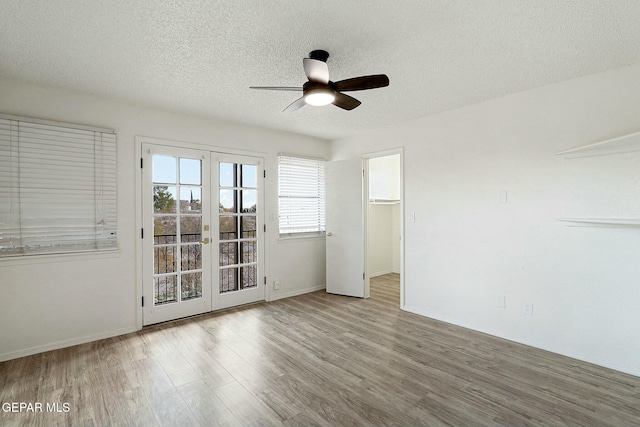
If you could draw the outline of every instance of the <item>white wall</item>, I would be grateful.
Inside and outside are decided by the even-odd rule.
[[[400,274],[401,272],[400,268],[401,238],[401,215],[400,204],[398,203],[392,205],[391,222],[391,242],[392,240],[391,268],[392,272]]]
[[[393,231],[393,206],[397,205],[385,204],[368,204],[368,235],[367,268],[370,277],[373,277],[393,272],[393,256],[394,250]]]
[[[639,152],[570,160],[553,153],[640,130],[640,64],[597,74],[410,121],[332,143],[332,159],[345,159],[404,145],[405,249],[405,286],[407,310],[630,373],[640,376],[640,309],[640,227],[569,227],[555,219],[566,216],[640,218],[640,156]],[[523,302],[533,303],[533,316],[523,314]],[[497,204],[497,194],[507,190],[507,204]],[[506,296],[506,309],[496,308],[496,298]],[[412,211],[416,213],[416,223],[408,220]]]
[[[277,155],[279,151],[317,157],[328,157],[330,145],[324,140],[283,132],[180,114],[75,92],[29,85],[3,80],[0,84],[0,113],[63,121],[115,129],[118,134],[118,225],[119,253],[115,255],[32,257],[21,259],[0,259],[0,325],[0,361],[28,354],[136,330],[140,314],[136,292],[140,287],[136,274],[137,255],[135,248],[139,233],[136,229],[136,215],[135,174],[139,172],[139,153],[135,152],[134,138],[138,135],[186,142],[208,146],[252,151],[266,159],[266,206],[269,230],[267,234],[266,271],[270,285],[275,277],[281,280],[281,290],[268,292],[269,298],[274,299],[324,287],[325,282],[324,259],[325,247],[323,239],[307,239],[281,242],[277,237]]]
[[[369,194],[369,199],[400,200],[400,154],[391,155],[371,158],[368,162]]]

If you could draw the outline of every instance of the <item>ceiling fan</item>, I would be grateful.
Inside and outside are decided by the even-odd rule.
[[[308,80],[302,87],[251,86],[252,89],[290,91],[302,91],[303,96],[293,102],[282,111],[287,112],[297,111],[305,105],[321,106],[332,104],[346,110],[351,110],[359,106],[362,102],[342,92],[365,90],[389,86],[389,79],[387,75],[381,74],[356,77],[335,82],[330,81],[328,67],[326,62],[330,54],[323,50],[315,50],[309,53],[309,58],[303,58],[303,67]]]

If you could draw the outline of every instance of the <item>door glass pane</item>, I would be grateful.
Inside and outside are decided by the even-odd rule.
[[[159,305],[178,301],[177,300],[177,275],[172,275],[170,276],[163,276],[154,278],[154,305]]]
[[[237,264],[237,248],[238,242],[234,241],[235,242],[224,242],[219,244],[220,253],[219,258],[219,265],[222,266],[234,265]]]
[[[235,194],[236,190],[226,190],[222,189],[218,192],[220,192],[219,208],[219,212],[224,213],[232,213],[236,212],[235,199]]]
[[[241,220],[242,222],[242,238],[257,238],[256,230],[257,220],[255,215],[249,215],[247,216],[242,216]]]
[[[252,288],[257,286],[257,269],[255,265],[241,267],[241,278],[240,289]]]
[[[231,240],[237,238],[237,216],[233,216],[221,215],[219,218],[219,226],[220,240]]]
[[[180,242],[198,242],[202,240],[202,217],[198,215],[199,216],[185,216],[180,217]]]
[[[154,243],[161,244],[172,243],[176,243],[177,221],[177,216],[158,216],[154,218]]]
[[[257,262],[257,248],[256,250],[257,241],[246,241],[240,243],[242,257],[241,255],[241,263],[250,263]]]
[[[201,185],[201,161],[199,160],[184,158],[180,158],[180,184]]]
[[[182,186],[180,189],[180,212],[185,213],[198,214],[202,212],[201,193],[201,187],[192,187]]]
[[[199,242],[198,244],[181,245],[181,271],[197,270],[202,269],[202,246]]]
[[[228,268],[220,270],[220,293],[226,293],[224,292],[234,291],[238,290],[237,283],[237,268]]]
[[[202,297],[202,272],[197,272],[193,273],[181,274],[181,300],[187,300]]]
[[[257,188],[257,166],[253,165],[241,165],[241,170],[242,176],[241,183],[241,187],[246,187]]]
[[[152,160],[152,181],[155,183],[159,183],[176,184],[176,180],[177,172],[176,167],[177,161],[176,157],[157,155],[153,155]]]
[[[173,245],[169,245],[167,246],[154,246],[154,274],[158,274],[171,273],[176,272],[176,266],[177,246]]]
[[[219,187],[234,187],[236,182],[235,171],[235,164],[231,163],[219,163]]]
[[[256,212],[257,190],[241,190],[242,202],[242,213],[252,212]]]
[[[176,213],[176,187],[172,186],[159,186],[157,185],[153,187],[153,193],[154,213]]]

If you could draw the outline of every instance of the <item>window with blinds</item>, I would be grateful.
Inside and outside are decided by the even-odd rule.
[[[116,136],[113,131],[47,121],[0,115],[0,256],[4,256],[108,250],[116,248]]]
[[[278,158],[279,210],[279,232],[281,236],[288,236],[310,234],[323,234],[325,230],[325,161],[321,159],[312,159],[280,154]]]

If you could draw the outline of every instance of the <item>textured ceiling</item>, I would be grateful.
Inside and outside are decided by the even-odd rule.
[[[519,1],[515,0],[416,1],[333,1],[282,0],[278,1],[148,0],[3,0],[0,18],[0,76],[38,84],[79,90],[195,114],[239,121],[332,139],[353,135],[374,128],[625,65],[640,61],[640,0]],[[333,107],[306,107],[295,113],[280,112],[299,95],[295,92],[250,91],[249,85],[301,86],[305,79],[301,61],[313,48],[330,51],[328,63],[332,81],[360,75],[386,73],[392,82],[388,88],[350,93],[362,101],[361,107],[349,112]]]

